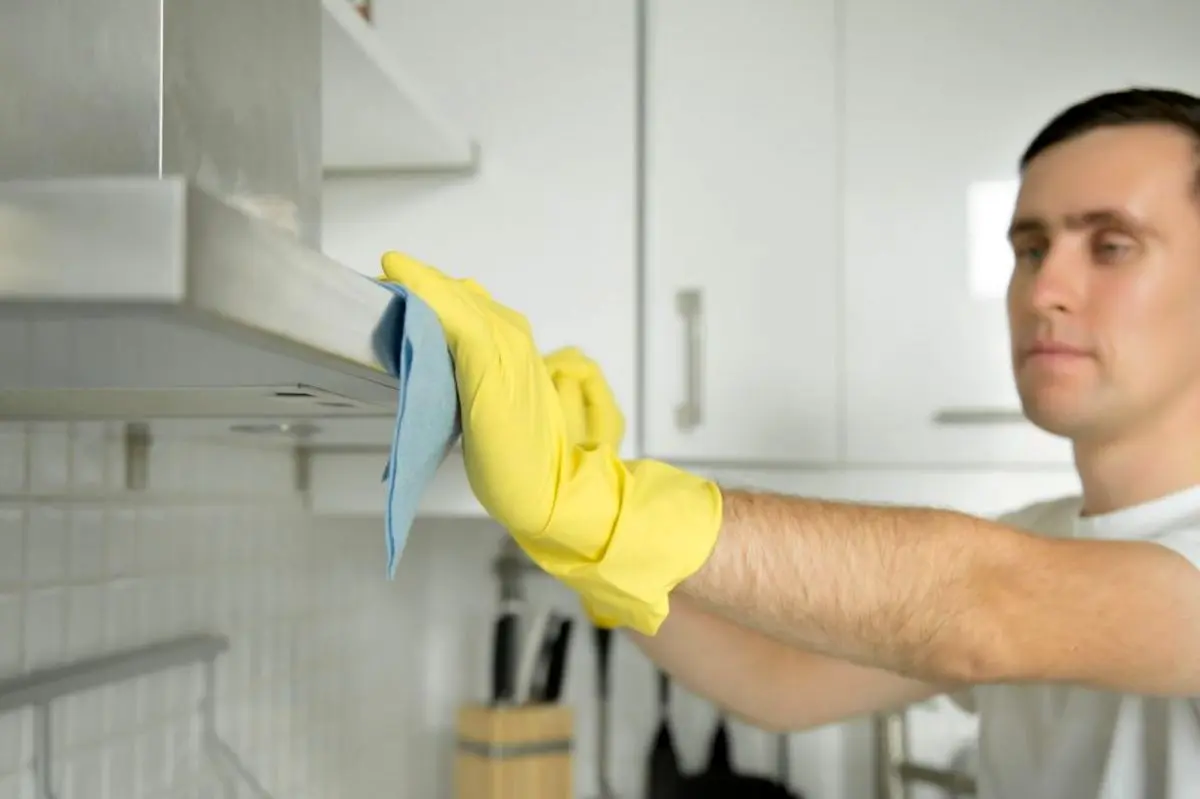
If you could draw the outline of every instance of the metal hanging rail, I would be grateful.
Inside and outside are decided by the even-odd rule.
[[[53,784],[50,703],[66,696],[184,666],[199,665],[204,666],[205,690],[199,708],[203,724],[205,752],[218,770],[225,796],[231,799],[237,796],[236,781],[242,781],[258,799],[272,799],[217,732],[215,705],[216,659],[230,648],[227,638],[211,635],[194,635],[130,650],[45,669],[0,681],[0,715],[31,706],[35,707],[34,765],[38,799],[57,799]]]
[[[873,722],[873,734],[875,746],[876,783],[875,790],[876,799],[912,799],[910,785],[921,784],[941,789],[947,797],[957,798],[976,796],[976,781],[971,775],[953,770],[942,769],[910,762],[908,747],[908,715],[906,711],[875,715]]]

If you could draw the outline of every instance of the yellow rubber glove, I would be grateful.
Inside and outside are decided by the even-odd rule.
[[[543,359],[556,392],[560,409],[564,416],[569,444],[590,447],[607,446],[616,451],[621,447],[625,430],[625,421],[614,396],[598,364],[576,347],[568,347],[552,352]]]
[[[646,460],[622,463],[615,447],[603,442],[574,443],[552,379],[523,316],[496,302],[474,281],[453,279],[407,256],[392,252],[382,258],[385,279],[404,285],[434,310],[443,325],[454,363],[462,416],[464,465],[473,493],[490,516],[507,529],[538,565],[576,590],[609,622],[652,635],[669,613],[669,592],[704,564],[716,541],[722,514],[721,493],[714,483],[661,462]]]
[[[599,365],[576,347],[556,350],[544,359],[566,421],[569,445],[589,447],[606,446],[619,452],[625,430],[624,418]],[[584,595],[580,598],[584,611],[593,624],[600,627],[611,628],[618,626],[620,622]]]

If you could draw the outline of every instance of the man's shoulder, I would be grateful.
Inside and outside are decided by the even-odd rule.
[[[1073,519],[1078,515],[1081,502],[1079,495],[1066,495],[1060,497],[1042,500],[1002,514],[995,519],[1001,523],[1030,532],[1053,536],[1071,536]]]

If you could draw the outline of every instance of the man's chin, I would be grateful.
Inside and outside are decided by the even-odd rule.
[[[1049,434],[1070,439],[1076,438],[1084,433],[1087,426],[1085,416],[1077,406],[1069,406],[1060,402],[1038,402],[1022,401],[1022,410],[1027,420],[1036,427]]]

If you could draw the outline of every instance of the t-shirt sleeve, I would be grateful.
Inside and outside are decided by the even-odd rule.
[[[1178,553],[1187,559],[1194,566],[1200,569],[1200,528],[1191,527],[1174,531],[1153,540],[1162,545]]]

